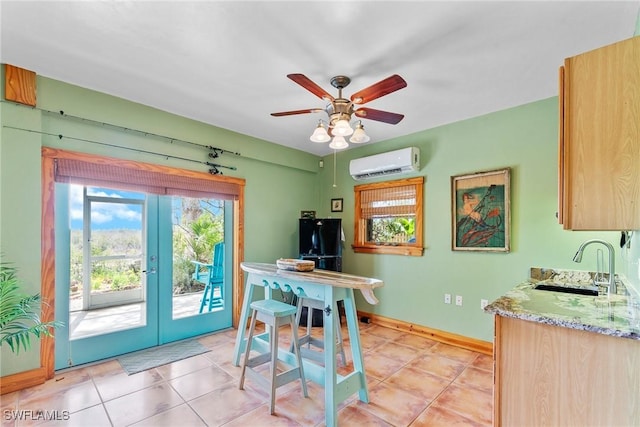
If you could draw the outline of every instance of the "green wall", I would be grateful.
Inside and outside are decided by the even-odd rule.
[[[526,278],[530,266],[592,269],[593,254],[586,254],[584,264],[573,264],[571,259],[580,242],[590,237],[603,237],[614,243],[618,237],[615,233],[564,232],[555,219],[557,191],[557,99],[550,99],[428,130],[404,137],[337,153],[336,187],[333,187],[333,156],[324,157],[324,167],[319,169],[316,156],[177,116],[145,106],[38,76],[38,110],[5,102],[0,103],[2,128],[0,134],[0,251],[4,261],[13,262],[18,268],[26,292],[37,292],[40,287],[40,147],[46,146],[203,171],[207,169],[204,165],[104,146],[66,138],[72,137],[206,161],[206,153],[199,148],[68,118],[39,110],[62,111],[66,114],[239,152],[242,156],[224,155],[215,162],[237,167],[236,171],[223,170],[226,175],[246,179],[245,206],[245,260],[269,263],[280,257],[297,256],[297,222],[300,210],[316,210],[319,216],[343,217],[345,234],[344,271],[383,279],[386,287],[375,291],[381,303],[372,307],[359,297],[359,309],[380,315],[487,341],[492,341],[492,317],[480,311],[480,298],[494,299]],[[425,251],[422,257],[362,254],[354,254],[350,247],[353,237],[353,186],[357,183],[347,174],[350,159],[406,147],[415,146],[421,150],[421,170],[413,175],[425,175]],[[450,176],[503,167],[512,167],[512,250],[509,254],[452,252],[450,248]],[[0,375],[7,375],[39,366],[37,347],[18,358],[3,347]],[[464,296],[464,307],[443,304],[443,293]],[[330,214],[330,198],[344,197],[344,213]],[[10,127],[54,134],[49,136]]]
[[[34,294],[40,291],[40,218],[41,214],[40,187],[40,140],[38,135],[21,133],[5,127],[5,123],[14,123],[18,126],[38,127],[40,123],[39,114],[28,108],[20,113],[6,104],[0,104],[0,114],[3,126],[0,130],[0,262],[14,264],[19,270],[18,275],[24,285],[24,293]],[[39,351],[21,352],[18,356],[10,353],[7,345],[3,345],[1,351],[0,374],[21,371],[20,367],[39,367]],[[34,348],[39,349],[36,339]]]
[[[208,152],[198,147],[123,130],[117,127],[100,125],[40,111],[47,110],[129,128],[241,153],[241,157],[225,154],[212,162],[237,167],[235,171],[222,169],[224,175],[245,178],[245,259],[258,262],[273,262],[280,257],[292,257],[298,255],[297,222],[301,209],[316,209],[319,199],[318,160],[317,156],[180,117],[148,107],[39,76],[37,80],[38,109],[5,102],[0,103],[2,128],[0,135],[0,248],[3,261],[15,263],[26,292],[34,293],[40,290],[41,147],[45,146],[202,171],[209,170],[205,165],[75,140],[67,137],[123,146],[206,162]],[[2,346],[0,376],[39,367],[39,354],[37,340],[33,350],[18,356],[11,354],[7,346]],[[49,136],[37,132],[54,134]]]
[[[557,221],[557,148],[558,120],[557,97],[415,133],[408,136],[337,153],[337,187],[333,188],[333,156],[326,157],[321,175],[321,198],[324,215],[330,215],[330,198],[344,198],[344,212],[332,215],[342,217],[346,240],[342,266],[345,272],[382,279],[386,285],[375,292],[381,302],[375,306],[368,305],[363,298],[358,298],[358,309],[379,315],[486,341],[493,341],[493,318],[480,309],[480,299],[492,301],[528,277],[529,268],[534,266],[579,269],[595,269],[595,249],[586,254],[582,264],[574,264],[572,258],[581,242],[592,237],[605,238],[615,246],[620,234],[564,231]],[[351,159],[403,148],[410,146],[419,147],[421,155],[421,171],[401,177],[425,175],[424,211],[425,249],[423,257],[368,254],[355,254],[349,245],[353,242],[353,186],[365,181],[355,181],[349,176],[348,166]],[[511,253],[460,252],[451,250],[451,205],[450,176],[511,167]],[[463,296],[463,307],[444,303],[444,293]]]

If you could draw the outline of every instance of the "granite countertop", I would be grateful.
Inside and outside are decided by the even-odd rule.
[[[535,285],[541,283],[569,287],[593,287],[592,278],[595,274],[590,272],[554,269],[532,268],[530,278],[485,307],[485,311],[497,315],[592,332],[619,337],[640,340],[640,298],[635,290],[628,285],[623,278],[616,277],[619,291],[615,294],[607,295],[603,288],[598,296],[593,296],[534,289]]]

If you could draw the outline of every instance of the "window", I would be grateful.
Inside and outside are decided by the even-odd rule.
[[[355,206],[355,232],[353,248],[354,252],[367,253],[379,253],[421,256],[423,251],[422,213],[424,176],[407,179],[354,186]]]

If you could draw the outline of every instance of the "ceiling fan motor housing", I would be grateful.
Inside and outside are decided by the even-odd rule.
[[[329,118],[330,126],[334,126],[337,121],[342,119],[350,121],[354,110],[352,102],[344,98],[336,98],[333,102],[328,104],[325,110]]]

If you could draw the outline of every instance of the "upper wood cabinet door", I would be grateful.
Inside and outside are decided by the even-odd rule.
[[[566,59],[560,74],[560,133],[559,160],[560,200],[559,219],[565,229],[580,230],[640,230],[640,36]]]

